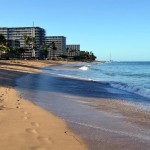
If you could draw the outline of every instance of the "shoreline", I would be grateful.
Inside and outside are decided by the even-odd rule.
[[[125,148],[129,150],[148,149],[150,145],[148,141],[150,140],[150,128],[149,124],[150,118],[150,113],[141,110],[131,103],[117,99],[112,99],[111,95],[106,91],[104,89],[103,85],[99,84],[97,88],[94,82],[71,78],[63,77],[58,75],[47,73],[40,73],[36,74],[27,76],[29,77],[22,78],[20,83],[23,82],[27,84],[18,86],[22,89],[20,93],[26,93],[26,95],[22,94],[23,97],[30,98],[30,100],[40,106],[66,121],[70,129],[84,140],[90,150],[98,150],[102,148],[109,150],[121,149]],[[100,94],[96,96],[94,92],[98,87],[98,94],[100,91]],[[53,97],[53,99],[49,100],[49,97]],[[35,91],[34,97],[32,95]],[[136,142],[136,145],[133,144]],[[92,89],[95,89],[94,91]],[[43,101],[40,100],[43,99]]]
[[[80,85],[92,88],[89,80],[89,86],[86,81],[62,77],[57,77],[53,75],[46,77],[39,68],[49,66],[49,62],[34,64],[35,61],[24,61],[19,62],[10,62],[10,66],[5,62],[1,67],[0,76],[1,80],[0,85],[6,86],[0,89],[4,94],[1,95],[1,101],[0,109],[2,120],[0,120],[2,128],[2,137],[0,138],[0,142],[5,144],[1,145],[8,148],[3,150],[14,150],[8,146],[9,145],[13,145],[15,149],[31,149],[35,150],[42,149],[50,150],[48,149],[86,149],[95,150],[104,149],[108,150],[125,149],[132,150],[149,149],[150,144],[148,142],[150,139],[150,127],[149,123],[150,119],[150,112],[142,111],[130,103],[128,103],[115,99],[109,99],[109,94],[105,92],[102,85],[100,87],[103,96],[106,95],[106,97],[99,98],[87,95],[86,90],[80,94],[79,91],[72,90]],[[31,89],[23,84],[23,88],[28,90],[32,94],[24,97],[24,94],[28,95],[27,91],[21,92],[18,96],[18,92],[11,87],[15,86],[14,80],[9,79],[18,79],[16,78],[29,74],[28,76],[23,77],[22,83],[31,84]],[[53,97],[49,106],[45,102],[46,94],[48,92],[48,98]],[[20,141],[20,137],[28,142],[33,141],[29,143],[29,147],[26,146],[26,142],[24,148],[21,147],[24,141]],[[12,143],[8,144],[8,138],[8,137],[17,136],[17,140],[12,140]],[[52,62],[52,65],[64,64],[68,62]],[[35,95],[35,100],[40,100],[39,104],[31,100]],[[34,94],[34,86],[37,85],[36,90],[37,93]],[[46,104],[47,108],[41,108],[44,103]],[[44,83],[51,83],[48,81],[53,81],[49,86]],[[65,114],[67,118],[63,118],[61,115]],[[24,128],[22,128],[16,131],[21,125]],[[11,133],[5,132],[11,129]],[[44,95],[43,102],[42,99],[42,95]],[[22,97],[27,98],[24,101]],[[27,100],[30,97],[31,102]],[[19,121],[19,124],[13,121]],[[26,78],[29,82],[25,82]],[[35,81],[35,85],[31,81]],[[7,95],[11,92],[11,96]],[[9,115],[13,113],[13,117]],[[7,121],[3,119],[7,117]],[[58,134],[62,133],[62,137]],[[13,96],[13,101],[10,100]],[[96,89],[94,82],[93,85]],[[5,105],[4,99],[7,105]],[[59,113],[57,115],[57,109]],[[17,145],[13,144],[17,142]],[[134,145],[135,141],[137,145]],[[7,130],[5,127],[6,124]]]
[[[0,129],[1,135],[0,137],[1,149],[6,150],[13,150],[20,149],[25,150],[29,149],[34,150],[42,149],[47,150],[51,149],[62,150],[78,149],[82,150],[87,149],[85,145],[81,139],[76,135],[69,130],[65,122],[59,118],[39,107],[28,101],[23,99],[15,89],[15,80],[25,75],[33,73],[40,72],[39,68],[60,63],[64,63],[65,62],[45,61],[20,61],[0,61],[0,119]]]

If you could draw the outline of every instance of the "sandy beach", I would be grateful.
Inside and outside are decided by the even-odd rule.
[[[37,105],[52,113],[66,121],[69,128],[76,134],[82,138],[88,147],[89,150],[128,150],[149,150],[150,144],[149,142],[150,140],[149,112],[138,108],[136,104],[128,101],[125,99],[121,99],[121,95],[124,98],[131,96],[134,96],[130,93],[124,93],[124,91],[113,89],[113,92],[109,92],[106,88],[110,87],[106,84],[101,82],[97,82],[89,80],[85,80],[68,76],[63,76],[60,74],[63,69],[63,65],[54,66],[43,68],[43,72],[34,74],[28,75],[22,78],[17,81],[18,90],[19,90],[22,96],[28,99]],[[58,71],[57,74],[55,73],[56,69]],[[69,63],[69,67],[73,65]]]
[[[38,68],[54,65],[57,69],[61,68],[60,64],[68,63],[67,62],[45,61],[12,61],[0,61],[0,134],[1,132],[0,141],[1,149],[6,150],[51,150],[82,150],[86,149],[93,150],[118,150],[122,149],[127,150],[149,150],[150,132],[150,112],[137,108],[137,106],[131,103],[117,99],[114,99],[114,92],[112,94],[105,90],[105,84],[98,83],[84,80],[76,79],[69,77],[65,77],[45,72]]]
[[[82,150],[87,149],[85,145],[81,139],[76,135],[71,132],[64,121],[56,117],[50,113],[28,101],[23,99],[15,89],[15,80],[25,75],[33,73],[40,72],[39,68],[57,63],[58,62],[42,61],[12,61],[0,61],[0,134],[1,132],[0,141],[0,149],[5,150],[51,150]]]

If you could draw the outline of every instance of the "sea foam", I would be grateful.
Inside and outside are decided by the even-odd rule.
[[[114,82],[110,84],[112,87],[126,91],[136,94],[141,95],[139,96],[143,96],[149,98],[150,98],[150,89],[147,88],[141,85],[141,86],[130,85],[122,83],[117,82],[119,83],[115,82],[117,83]]]
[[[83,66],[78,69],[82,70],[86,70],[90,69],[86,66]]]

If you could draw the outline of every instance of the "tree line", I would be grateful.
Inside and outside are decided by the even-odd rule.
[[[5,57],[15,57],[20,58],[21,55],[22,57],[24,53],[28,50],[35,49],[36,42],[34,37],[24,36],[24,41],[25,45],[24,47],[20,47],[14,46],[9,45],[9,41],[5,39],[4,35],[0,34],[0,58],[3,55],[5,55]],[[78,51],[78,54],[70,57],[69,55],[64,53],[64,54],[57,56],[59,58],[67,60],[67,59],[71,59],[77,61],[93,61],[97,58],[96,57],[93,53],[94,52],[82,51]],[[44,44],[41,45],[40,50],[42,57],[40,58],[50,58],[48,59],[54,58],[57,47],[55,46],[55,42],[53,42],[48,45]],[[52,52],[52,54],[50,54],[50,49]],[[69,49],[66,49],[66,53],[68,50]],[[53,56],[50,56],[51,55]]]
[[[27,49],[29,49],[29,46],[32,42],[32,48],[36,47],[35,46],[35,39],[33,36],[33,38],[26,36],[24,36],[24,39],[25,47],[16,46],[12,46],[9,42],[10,42],[10,40],[6,40],[4,36],[5,35],[0,34],[0,55],[1,55],[0,57],[4,56],[5,57],[19,57],[26,52]],[[16,40],[12,40],[12,42],[17,42]],[[20,46],[20,43],[19,44]]]

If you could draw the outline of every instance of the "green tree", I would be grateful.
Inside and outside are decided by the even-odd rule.
[[[56,45],[55,47],[55,42],[52,42],[49,46],[52,51],[53,55],[53,59],[55,59],[55,53],[57,49]]]
[[[20,47],[15,50],[19,53],[24,53],[25,51],[26,50],[22,47]]]
[[[94,54],[91,52],[85,51],[81,51],[79,55],[80,56],[76,56],[75,55],[74,60],[85,61],[94,61],[96,59],[96,55],[95,57]]]
[[[4,36],[5,35],[0,34],[0,47],[1,51],[3,51],[7,49],[7,41]]]
[[[2,54],[2,52],[7,50],[7,43],[6,45],[7,41],[4,36],[5,35],[0,34],[0,58]]]
[[[48,50],[49,46],[44,44],[42,46],[41,44],[40,50],[41,48],[41,53],[42,57],[41,55],[42,58],[44,54],[44,58],[47,58],[48,56]]]
[[[0,45],[6,45],[6,41],[8,40],[6,40],[4,35],[0,34]]]
[[[7,40],[5,39],[4,35],[0,34],[0,45],[2,45],[6,46],[6,44]]]
[[[25,47],[30,44],[31,40],[31,37],[27,36],[24,36],[24,39]]]

